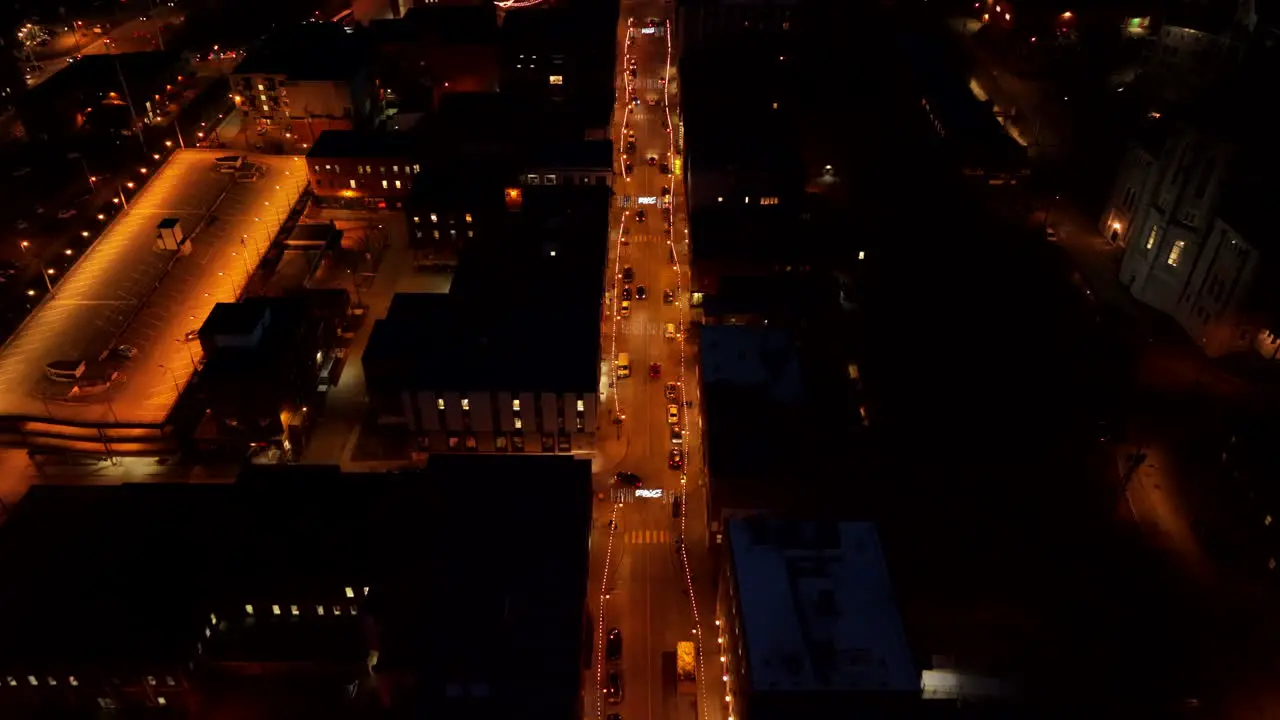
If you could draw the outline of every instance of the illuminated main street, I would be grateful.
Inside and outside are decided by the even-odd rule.
[[[602,430],[596,489],[600,497],[593,536],[592,611],[596,621],[596,654],[591,681],[603,689],[611,671],[622,675],[622,698],[616,703],[598,693],[588,715],[619,713],[625,718],[722,719],[726,718],[714,621],[713,577],[708,567],[705,484],[700,462],[701,422],[697,412],[695,344],[686,340],[689,247],[674,142],[676,96],[667,94],[667,81],[675,81],[668,6],[655,0],[624,1],[618,34],[617,106],[614,117],[615,146],[619,155],[609,254],[602,366],[608,379],[603,405],[620,423]],[[702,659],[696,693],[677,696],[670,668],[664,676],[663,653],[673,653],[678,641],[701,639]],[[620,662],[605,662],[604,641],[609,628],[619,628],[624,643]],[[641,476],[639,489],[613,482],[613,473],[623,471]],[[669,451],[679,447],[687,464],[682,471],[669,467]],[[683,441],[673,445],[671,412],[675,408]],[[619,356],[629,356],[630,376],[617,379]],[[684,511],[677,514],[672,501],[685,494]],[[678,383],[675,399],[667,399],[665,385]]]
[[[51,416],[57,420],[87,422],[161,423],[201,356],[199,344],[186,338],[188,332],[199,328],[215,303],[234,301],[307,181],[301,157],[250,156],[266,170],[258,182],[240,183],[213,168],[218,151],[186,150],[175,153],[136,196],[127,199],[128,205],[0,350],[0,415]],[[90,365],[119,344],[137,349],[132,358],[106,356],[104,367],[119,373],[108,392],[63,400],[75,384],[45,379],[45,364],[61,360],[88,360]],[[173,252],[156,250],[157,226],[165,218],[176,218],[189,238],[191,253],[174,260]]]

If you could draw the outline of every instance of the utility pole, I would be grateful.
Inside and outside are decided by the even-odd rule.
[[[134,132],[137,134],[140,144],[144,154],[149,154],[143,135],[141,124],[137,116],[135,108],[132,102],[128,87],[119,62],[118,56],[114,56],[114,62],[118,77],[121,83],[124,98],[129,110]]]

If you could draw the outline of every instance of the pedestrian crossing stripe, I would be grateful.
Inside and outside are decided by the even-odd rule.
[[[670,531],[664,530],[639,530],[635,531],[629,531],[624,533],[624,542],[627,544],[662,544],[670,541],[671,537]]]

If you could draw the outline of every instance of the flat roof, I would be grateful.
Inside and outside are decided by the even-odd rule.
[[[690,234],[700,239],[692,246],[693,262],[723,260],[739,266],[779,267],[817,264],[832,251],[820,232],[824,218],[821,213],[810,213],[807,219],[792,203],[763,206],[731,202],[727,201],[691,210],[689,216]]]
[[[174,153],[104,231],[0,351],[0,415],[24,415],[82,422],[157,424],[164,421],[176,399],[175,385],[182,386],[190,377],[193,356],[183,338],[189,330],[198,329],[215,303],[233,300],[291,204],[299,186],[284,173],[305,179],[303,157],[251,156],[268,169],[265,182],[235,183],[231,175],[213,169],[218,150],[188,149]],[[86,359],[94,362],[116,344],[129,344],[140,351],[133,359],[108,359],[125,378],[107,393],[85,397],[82,403],[57,401],[70,390],[70,383],[53,384],[45,378],[44,366],[54,360]],[[158,223],[165,218],[178,218],[191,246],[191,254],[171,262],[173,254],[155,250]]]
[[[489,672],[488,682],[511,686],[498,695],[512,704],[527,696],[559,706],[578,697],[591,502],[590,461],[564,457],[432,457],[425,472],[345,474],[330,465],[249,468],[235,484],[130,484],[107,486],[33,486],[0,529],[0,557],[8,578],[0,588],[0,669],[12,675],[97,676],[123,670],[156,672],[163,663],[186,665],[203,640],[206,658],[364,662],[368,648],[363,623],[379,609],[369,603],[377,596],[394,634],[383,635],[384,661],[408,665],[464,658],[473,664],[520,661],[521,673]],[[444,603],[458,614],[472,608],[496,613],[481,624],[458,623],[459,616],[420,610]],[[540,542],[511,545],[509,533],[538,535]],[[421,523],[424,510],[443,510],[432,523]],[[413,617],[398,617],[392,610],[404,607]],[[206,638],[212,612],[217,620]]]
[[[800,521],[759,515],[727,522],[733,581],[736,585],[750,683],[755,693],[790,693],[810,691],[850,690],[885,693],[919,693],[920,681],[902,625],[876,527],[869,522]]]
[[[463,252],[448,295],[396,294],[385,318],[375,322],[362,362],[371,387],[383,382],[387,388],[468,391],[492,388],[563,392],[591,392],[598,386],[598,351],[610,188],[592,185],[525,188],[522,211],[509,213],[493,238],[471,244]]]
[[[415,669],[432,691],[422,693],[416,706],[423,718],[565,718],[580,715],[592,498],[590,461],[563,456],[471,456],[434,454],[427,463],[432,506],[439,509],[426,524],[433,543],[381,593],[377,584],[368,599],[382,636],[379,669]],[[512,542],[516,538],[537,537],[537,542]],[[498,500],[488,497],[493,492],[504,496]]]
[[[356,36],[348,33],[340,23],[308,21],[286,25],[265,37],[246,51],[245,57],[233,70],[232,75],[253,75],[262,74],[283,75],[291,81],[346,80],[356,75],[361,67]]]
[[[420,141],[416,135],[409,132],[393,131],[337,130],[326,130],[321,133],[307,153],[308,159],[364,157],[406,158],[416,153]]]

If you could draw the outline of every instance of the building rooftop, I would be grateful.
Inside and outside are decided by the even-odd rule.
[[[597,186],[524,187],[522,209],[501,219],[497,237],[485,242],[478,238],[464,249],[449,295],[396,294],[385,319],[376,321],[363,360],[370,384],[387,383],[389,387],[466,391],[494,388],[565,392],[593,392],[598,383],[598,351],[610,188]]]
[[[17,676],[87,676],[159,671],[194,659],[202,641],[205,660],[284,660],[365,662],[368,648],[362,617],[388,623],[378,638],[389,669],[446,664],[424,677],[428,685],[462,668],[516,664],[519,674],[492,667],[484,676],[510,717],[522,700],[560,711],[578,701],[591,505],[590,462],[566,457],[434,457],[426,470],[408,474],[344,474],[334,466],[251,467],[235,484],[142,484],[33,487],[0,529],[0,552],[8,579],[0,588],[0,672]],[[538,535],[539,543],[510,543],[512,535]],[[420,521],[432,508],[446,510],[428,524]],[[567,717],[567,711],[539,717]]]
[[[694,262],[721,261],[743,267],[774,268],[780,269],[815,264],[832,250],[816,242],[815,231],[822,217],[811,214],[806,220],[800,210],[787,204],[765,206],[747,205],[727,198],[724,202],[691,211],[689,221],[691,234],[698,239],[693,248]]]
[[[246,335],[252,333],[271,318],[272,306],[258,298],[249,298],[243,303],[222,302],[215,304],[200,329],[202,334],[207,333],[215,335]],[[276,313],[281,312],[277,306]]]
[[[247,51],[245,58],[234,68],[233,75],[283,75],[290,81],[348,80],[359,72],[362,66],[359,60],[358,39],[339,24],[326,22],[304,22],[286,26],[261,40]]]
[[[591,462],[564,456],[450,456],[432,455],[426,472],[432,481],[432,506],[442,509],[427,523],[436,551],[424,553],[381,594],[375,586],[369,601],[382,637],[378,672],[413,671],[422,678],[422,689],[413,703],[419,717],[453,718],[572,717],[580,714],[590,525],[592,509]],[[506,499],[495,503],[483,495],[499,491]],[[512,541],[537,536],[538,542]]]
[[[875,524],[867,522],[794,521],[759,515],[727,522],[735,593],[740,604],[747,667],[755,693],[789,693],[809,691],[919,692],[920,682],[905,636]]]
[[[406,132],[396,132],[353,130],[326,130],[321,133],[307,153],[308,159],[377,157],[396,158],[406,158],[416,153],[420,142],[416,135]]]

